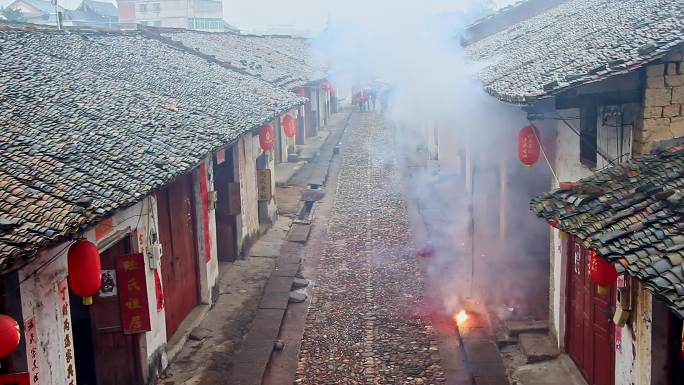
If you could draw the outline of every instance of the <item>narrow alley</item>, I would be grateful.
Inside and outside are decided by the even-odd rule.
[[[303,384],[443,384],[445,379],[432,326],[418,316],[423,294],[424,277],[412,243],[406,202],[403,195],[401,165],[395,149],[393,130],[384,124],[382,115],[375,113],[354,113],[342,144],[343,158],[328,230],[328,238],[321,250],[323,254],[319,264],[319,274],[307,318],[296,382]]]
[[[377,0],[373,1],[175,0],[0,0],[0,385],[684,385],[684,13],[684,0]]]

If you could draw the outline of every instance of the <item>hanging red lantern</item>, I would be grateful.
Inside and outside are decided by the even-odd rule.
[[[296,90],[297,95],[302,96],[300,97],[305,97],[306,95],[305,89],[302,87],[301,87]]]
[[[530,166],[537,162],[540,156],[541,148],[538,137],[539,137],[538,131],[535,126],[529,125],[522,128],[519,134],[518,141],[518,152],[519,160],[525,165]]]
[[[558,222],[555,220],[551,220],[548,222],[551,227],[558,229]]]
[[[285,114],[285,115],[282,120],[283,128],[285,135],[290,138],[294,137],[296,134],[296,119],[289,114]]]
[[[86,306],[92,304],[92,296],[98,293],[101,285],[101,263],[99,251],[93,243],[83,239],[81,239],[72,244],[68,252],[68,279],[71,290],[76,294],[83,297],[83,302]]]
[[[261,148],[265,151],[272,149],[275,141],[275,137],[274,128],[272,124],[268,123],[263,125],[260,129],[259,134],[259,140]]]
[[[16,320],[7,315],[0,315],[0,358],[5,358],[14,352],[18,346],[20,341],[20,329]]]
[[[597,292],[600,294],[604,294],[608,293],[609,286],[613,284],[616,281],[618,274],[613,264],[600,257],[595,250],[589,250],[588,255],[588,271],[592,282],[597,285]]]

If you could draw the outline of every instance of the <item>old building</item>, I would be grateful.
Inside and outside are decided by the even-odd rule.
[[[671,141],[684,136],[682,57],[682,35],[676,32],[682,28],[682,3],[661,0],[640,1],[569,0],[465,47],[468,55],[475,60],[487,62],[481,74],[486,91],[503,102],[521,105],[529,121],[539,129],[544,153],[554,174],[553,188],[564,187],[535,200],[532,209],[552,224],[550,263],[549,326],[558,347],[569,354],[588,383],[593,385],[670,383],[681,376],[681,331],[680,283],[682,234],[679,191],[681,187],[682,151]],[[597,290],[589,269],[591,250],[612,263],[622,275],[607,291]],[[551,137],[553,145],[544,144]]]
[[[135,28],[136,24],[158,27],[183,28],[202,31],[224,31],[224,26],[222,2],[214,0],[160,0],[156,1],[140,0],[118,0],[119,18],[123,28]]]
[[[15,0],[7,6],[9,8],[21,11],[24,21],[31,23],[56,25],[57,16],[57,12],[64,12],[64,9],[60,6],[53,6],[50,1],[40,0]]]
[[[281,134],[281,130],[276,128],[276,162],[288,162],[288,156],[296,154],[295,144],[303,144],[308,137],[316,136],[319,129],[325,126],[333,111],[334,93],[326,81],[326,70],[313,59],[310,43],[307,39],[284,36],[263,36],[243,35],[232,33],[206,33],[190,31],[150,30],[151,33],[159,32],[162,37],[209,55],[230,67],[260,78],[274,85],[285,88],[310,100],[296,113],[298,125],[296,138],[290,139]]]
[[[273,151],[260,148],[259,133],[264,124],[277,121],[283,113],[298,108],[305,100],[263,81],[227,68],[143,34],[17,29],[6,27],[0,34],[0,47],[6,55],[0,63],[0,146],[3,160],[0,175],[0,258],[2,297],[0,313],[10,315],[22,325],[21,347],[2,363],[2,374],[19,373],[37,384],[137,384],[150,382],[165,368],[187,336],[178,325],[215,299],[219,261],[234,259],[247,242],[276,214],[268,178],[274,167]],[[67,254],[77,240],[90,240],[101,254],[103,284],[89,307],[69,289]]]
[[[62,25],[69,26],[88,26],[111,29],[118,28],[118,11],[115,5],[111,3],[92,0],[84,0],[75,10],[66,10],[63,16],[64,20]]]

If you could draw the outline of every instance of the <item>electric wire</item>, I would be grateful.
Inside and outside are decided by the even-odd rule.
[[[18,291],[21,287],[21,285],[37,274],[43,269],[63,255],[64,253],[75,241],[70,241],[61,249],[56,254],[40,265],[33,271],[28,275],[18,282],[18,283],[15,287],[5,290],[4,288],[0,297],[5,297],[11,292]],[[23,265],[20,269],[26,266],[27,265]]]
[[[537,133],[536,126],[534,130],[532,130],[539,145],[543,156],[552,174],[558,185],[560,185],[560,182],[549,160],[543,147],[543,145]],[[529,123],[533,125],[531,122]]]
[[[3,289],[3,292],[0,297],[5,297],[11,292],[18,291],[21,287],[21,285],[37,274],[43,269],[55,261],[64,254],[65,251],[76,241],[70,240],[62,249],[49,259],[42,264],[23,279],[14,287],[6,290]],[[130,216],[120,220],[120,224],[130,219],[137,218],[136,229],[139,225],[143,215],[142,213],[144,205],[144,200],[141,204],[140,214]],[[33,261],[29,261],[16,270],[20,270],[26,267],[27,265]],[[106,224],[101,224],[100,225],[114,228],[117,226]]]

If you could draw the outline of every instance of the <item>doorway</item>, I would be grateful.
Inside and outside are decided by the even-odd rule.
[[[217,199],[215,212],[216,226],[217,250],[219,261],[223,261],[232,262],[236,260],[238,255],[237,234],[237,216],[241,211],[240,183],[235,180],[234,158],[232,147],[218,151],[214,164],[214,187],[217,193]]]
[[[106,293],[102,291],[97,295],[93,297],[93,305],[87,306],[82,304],[82,298],[70,291],[71,317],[73,327],[74,355],[76,370],[76,377],[78,385],[101,385],[142,384],[142,379],[140,363],[138,334],[127,335],[123,333],[119,304],[119,298],[115,289]],[[130,236],[126,236],[101,253],[101,265],[104,276],[116,277],[116,258],[131,253]]]
[[[157,203],[159,222],[159,234],[162,247],[161,268],[165,297],[165,311],[167,338],[170,340],[180,324],[199,302],[198,261],[196,244],[194,203],[191,172],[181,176],[170,185],[157,194]]]
[[[596,285],[591,282],[587,269],[588,250],[582,246],[578,238],[569,237],[564,248],[568,262],[568,301],[566,346],[570,356],[582,373],[586,381],[591,385],[613,385],[615,368],[614,327],[612,317],[615,307],[615,300],[616,284],[611,285],[607,293],[599,294],[596,289]]]

